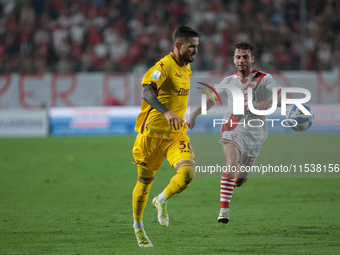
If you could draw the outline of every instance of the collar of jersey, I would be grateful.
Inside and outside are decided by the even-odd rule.
[[[253,69],[251,73],[251,75],[250,73],[247,77],[243,78],[240,77],[238,72],[233,74],[237,75],[240,79],[242,79],[243,80],[248,78],[249,77],[254,73],[258,72],[258,69]]]
[[[172,50],[170,53],[170,55],[180,67],[185,68],[186,68],[186,67],[188,63],[187,63],[184,65],[181,64],[173,52]]]

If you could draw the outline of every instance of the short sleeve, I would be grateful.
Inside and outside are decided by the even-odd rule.
[[[145,87],[145,85],[153,85],[158,90],[165,81],[169,78],[170,70],[170,65],[168,64],[164,64],[164,61],[159,61],[145,73],[145,74],[142,81],[142,86]]]
[[[268,74],[265,81],[265,91],[264,89],[265,98],[268,100],[270,100],[272,97],[273,88],[277,88],[277,95],[279,96],[281,93],[281,85],[278,84],[272,76],[273,75]]]

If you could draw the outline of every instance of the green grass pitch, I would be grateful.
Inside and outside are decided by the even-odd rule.
[[[196,178],[188,189],[181,194],[173,197],[168,204],[170,223],[168,228],[161,227],[156,220],[156,211],[151,204],[151,198],[165,187],[175,172],[166,161],[156,175],[144,216],[145,229],[153,244],[154,248],[139,248],[134,237],[131,202],[132,190],[136,181],[136,170],[131,153],[134,140],[133,136],[117,137],[12,138],[0,139],[0,254],[91,254],[291,254],[340,254],[340,178],[304,178],[250,178],[243,187],[235,189],[231,204],[230,222],[226,225],[217,224],[217,218],[219,207],[219,178]],[[340,163],[339,154],[340,134],[331,135],[270,135],[263,146],[256,164],[269,163],[278,165],[292,162],[330,164]],[[198,162],[205,147],[199,144],[200,137],[192,140]],[[222,152],[219,147],[215,154]],[[215,137],[209,141],[216,141]]]

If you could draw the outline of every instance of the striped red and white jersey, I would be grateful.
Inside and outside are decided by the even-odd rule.
[[[221,126],[221,133],[231,131],[239,132],[242,134],[246,135],[247,144],[252,145],[261,145],[268,134],[268,121],[265,120],[270,118],[270,116],[257,115],[250,112],[248,105],[248,97],[252,97],[252,104],[256,110],[257,103],[264,101],[268,101],[272,99],[272,92],[274,87],[276,87],[278,96],[281,94],[281,86],[273,79],[272,75],[258,70],[254,69],[248,77],[242,79],[236,74],[224,78],[220,84],[226,84],[236,86],[243,92],[244,98],[244,115],[233,115],[233,97],[231,91],[226,88],[215,88],[221,98],[227,98],[227,107],[223,119],[229,121]],[[252,95],[248,95],[248,91],[249,86],[252,90]]]

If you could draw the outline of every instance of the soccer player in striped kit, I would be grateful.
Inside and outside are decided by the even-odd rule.
[[[136,120],[136,131],[138,132],[133,149],[134,162],[137,166],[138,179],[135,187],[133,191],[133,214],[134,222],[133,226],[139,247],[154,247],[145,232],[142,219],[145,206],[147,202],[150,189],[153,182],[155,173],[158,171],[165,157],[169,161],[170,165],[176,169],[176,173],[172,178],[168,186],[159,195],[154,197],[152,201],[153,206],[157,208],[158,214],[157,218],[160,224],[166,228],[169,224],[169,219],[167,211],[167,201],[173,196],[180,193],[187,188],[194,177],[195,171],[195,164],[194,153],[187,135],[187,127],[184,122],[184,118],[188,103],[188,96],[190,88],[190,79],[192,74],[189,62],[193,62],[197,52],[197,47],[199,43],[199,33],[187,26],[179,26],[175,31],[173,35],[174,50],[164,57],[146,72],[142,81],[143,91],[142,95],[143,99],[141,111]]]
[[[272,91],[276,86],[278,95],[277,106],[281,106],[281,87],[276,82],[270,74],[252,68],[252,64],[254,60],[253,52],[254,48],[252,44],[248,42],[238,42],[233,46],[234,54],[233,59],[238,72],[223,79],[220,84],[226,84],[236,86],[243,91],[244,99],[244,115],[233,115],[233,97],[231,91],[225,88],[215,88],[221,98],[228,98],[227,108],[223,119],[229,121],[221,126],[221,138],[219,142],[222,144],[227,166],[227,171],[223,173],[220,186],[220,212],[217,221],[225,224],[229,222],[229,205],[235,187],[240,187],[247,181],[249,173],[240,171],[240,169],[253,166],[258,155],[262,144],[268,135],[267,124],[261,125],[261,120],[265,123],[266,116],[256,115],[249,111],[248,102],[248,97],[252,98],[252,102],[255,109],[260,110],[266,110],[272,107]],[[189,128],[193,129],[196,123],[196,119],[201,113],[201,106],[199,106],[191,115],[186,122]],[[214,105],[214,101],[208,97],[206,104],[208,110]],[[252,94],[248,95],[247,88],[252,88]],[[248,124],[251,119],[252,125]]]

